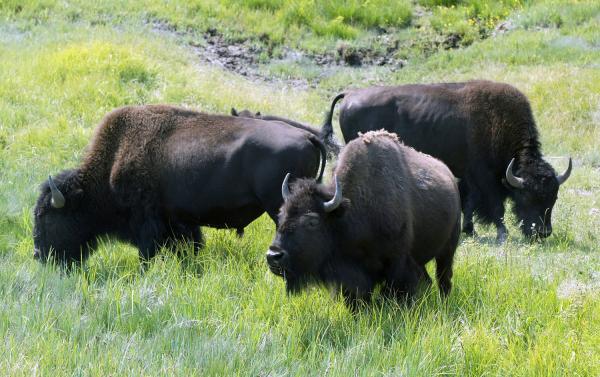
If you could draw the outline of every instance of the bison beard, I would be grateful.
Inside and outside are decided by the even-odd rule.
[[[349,143],[342,152],[334,174],[334,187],[328,187],[309,179],[298,179],[289,187],[289,174],[282,184],[283,203],[279,216],[279,227],[266,256],[270,270],[285,279],[288,292],[295,293],[312,283],[321,283],[340,290],[349,306],[354,308],[361,302],[369,300],[375,286],[381,283],[383,295],[401,299],[413,294],[419,283],[431,284],[424,265],[435,258],[438,284],[443,294],[448,294],[451,288],[452,262],[460,231],[460,203],[454,178],[445,165],[430,157],[400,144],[394,134],[381,131],[368,133]]]
[[[572,165],[569,158],[569,167],[564,174],[558,175],[542,156],[537,129],[530,105],[525,95],[510,85],[486,81],[417,85],[406,85],[391,87],[374,87],[347,91],[335,97],[328,113],[321,137],[326,141],[333,137],[332,116],[336,102],[343,99],[340,111],[340,127],[346,142],[356,138],[359,133],[382,128],[397,133],[404,143],[443,161],[461,181],[459,186],[464,217],[463,232],[474,235],[473,216],[486,223],[493,223],[497,229],[497,241],[501,243],[507,238],[507,232],[504,222],[504,201],[510,197],[514,203],[514,214],[523,225],[520,230],[527,236],[547,237],[552,233],[551,214],[560,185],[569,177]]]

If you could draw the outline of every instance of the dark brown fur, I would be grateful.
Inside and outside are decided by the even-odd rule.
[[[52,247],[58,261],[80,261],[94,248],[97,236],[107,234],[138,246],[142,258],[151,258],[160,245],[179,239],[190,239],[199,247],[202,241],[199,226],[237,229],[240,233],[245,226],[266,211],[276,223],[278,209],[282,202],[280,186],[272,180],[282,179],[290,170],[301,177],[315,177],[320,159],[324,160],[323,146],[315,136],[304,131],[259,120],[206,114],[166,105],[123,107],[108,114],[98,126],[82,163],[77,169],[63,171],[55,177],[55,182],[67,200],[64,208],[53,208],[50,203],[51,194],[47,182],[43,185],[35,210],[34,242],[37,256],[47,259]]]
[[[413,293],[419,281],[431,282],[424,267],[429,260],[436,259],[438,283],[442,292],[446,295],[451,289],[452,263],[460,232],[460,201],[454,177],[443,163],[398,142],[395,135],[380,131],[368,133],[349,143],[342,151],[334,173],[341,184],[344,200],[340,206],[331,212],[325,212],[323,202],[331,199],[334,189],[307,179],[298,180],[292,185],[291,194],[281,208],[279,218],[280,226],[267,256],[271,270],[286,279],[288,290],[295,292],[311,281],[321,282],[340,288],[351,307],[359,301],[368,300],[376,284],[383,283],[385,294],[397,297]]]
[[[294,127],[304,130],[311,133],[319,138],[327,148],[327,152],[330,157],[338,154],[341,146],[335,141],[333,137],[323,138],[322,131],[311,126],[294,120],[275,115],[264,115],[259,112],[254,113],[246,109],[238,112],[235,108],[231,108],[231,116],[236,116],[257,119],[282,122]]]
[[[518,220],[522,221],[522,232],[527,235],[547,236],[552,232],[551,215],[559,187],[554,169],[542,158],[538,133],[530,105],[525,95],[511,85],[487,81],[467,82],[368,88],[348,91],[339,95],[334,99],[323,130],[323,138],[328,139],[334,134],[331,121],[335,102],[344,99],[340,111],[340,125],[344,138],[347,142],[357,137],[358,133],[381,128],[397,133],[403,142],[446,163],[456,177],[461,178],[460,186],[464,217],[463,230],[471,235],[474,231],[472,218],[474,213],[484,222],[496,224],[499,241],[504,241],[507,233],[503,220],[505,198],[510,197],[515,201],[515,210]],[[525,179],[525,189],[515,189],[506,185],[503,178],[511,158],[515,158],[514,174]]]

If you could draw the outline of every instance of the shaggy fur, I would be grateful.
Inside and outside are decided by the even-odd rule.
[[[460,203],[458,190],[451,172],[443,163],[398,142],[396,135],[382,131],[366,133],[348,144],[341,153],[335,172],[343,193],[342,205],[330,212],[325,212],[323,203],[331,199],[336,189],[308,179],[300,179],[291,184],[291,195],[285,200],[279,215],[280,226],[266,257],[272,272],[284,276],[289,292],[296,292],[311,282],[320,282],[340,289],[350,306],[355,307],[357,303],[369,299],[376,284],[383,284],[383,293],[398,298],[413,294],[419,281],[430,283],[430,279],[424,267],[429,260],[436,259],[438,284],[442,293],[448,294],[451,288],[452,262],[460,231]]]
[[[348,91],[335,97],[323,128],[322,138],[328,140],[333,136],[332,115],[336,102],[343,99],[340,111],[340,126],[346,142],[358,137],[358,133],[381,128],[397,133],[404,143],[444,161],[456,177],[461,178],[460,187],[464,217],[463,231],[469,234],[474,232],[472,217],[474,212],[482,222],[496,224],[500,243],[506,238],[507,232],[503,221],[505,199],[510,196],[514,201],[515,213],[523,225],[523,234],[547,236],[551,233],[551,214],[559,187],[555,171],[542,157],[536,124],[527,98],[513,86],[489,81],[472,81],[461,83],[446,83],[426,85],[407,85],[391,87],[375,87]],[[515,189],[505,184],[504,179],[507,166],[512,158],[516,158],[513,173],[525,180],[525,189]]]
[[[78,168],[61,172],[53,179],[67,201],[63,208],[52,208],[48,182],[44,183],[34,211],[35,219],[33,238],[37,256],[45,261],[50,254],[60,262],[81,261],[93,250],[97,236],[108,234],[137,246],[143,260],[152,257],[160,246],[175,240],[184,239],[194,241],[197,250],[202,242],[199,226],[237,229],[240,234],[244,227],[266,211],[277,223],[277,213],[282,201],[280,186],[276,181],[290,172],[299,177],[314,177],[319,168],[319,160],[325,161],[324,147],[315,135],[290,127],[283,128],[262,120],[205,114],[166,105],[124,107],[109,113],[97,127],[82,164]]]

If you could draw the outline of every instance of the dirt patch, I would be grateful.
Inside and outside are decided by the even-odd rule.
[[[189,44],[204,61],[221,67],[227,70],[233,71],[244,76],[251,76],[254,72],[259,62],[259,56],[265,52],[264,48],[252,43],[248,40],[236,41],[228,41],[223,36],[214,29],[208,29],[203,35],[203,40],[189,42]]]
[[[249,78],[267,81],[286,81],[295,86],[316,85],[320,80],[318,76],[312,79],[274,78],[267,74],[259,68],[273,62],[289,61],[294,62],[303,61],[322,69],[326,69],[338,67],[367,67],[371,66],[386,67],[392,71],[400,69],[406,65],[406,61],[395,57],[398,47],[398,41],[392,41],[387,35],[379,35],[377,41],[378,45],[386,47],[376,49],[365,47],[355,47],[348,44],[342,44],[329,53],[315,54],[287,48],[279,50],[278,56],[274,53],[275,47],[266,35],[253,39],[229,39],[215,29],[209,29],[202,33],[179,30],[166,21],[151,21],[153,31],[172,34],[185,39],[187,44],[192,48],[201,61],[214,65]]]
[[[400,69],[406,65],[406,61],[396,58],[395,55],[398,49],[398,41],[390,41],[383,52],[368,48],[358,48],[345,44],[343,44],[338,47],[335,55],[331,55],[320,57],[332,59],[334,60],[326,63],[328,65],[345,65],[354,67],[367,66],[386,66],[393,70]],[[314,60],[318,64],[320,64],[318,58]]]

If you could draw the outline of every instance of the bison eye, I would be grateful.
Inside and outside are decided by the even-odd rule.
[[[320,224],[320,220],[319,216],[315,213],[309,213],[304,216],[304,221],[308,228],[318,228]]]

